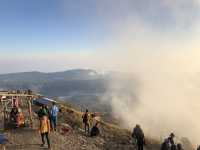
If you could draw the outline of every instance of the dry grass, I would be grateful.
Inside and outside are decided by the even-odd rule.
[[[118,126],[105,122],[101,120],[97,120],[100,122],[99,128],[101,133],[99,137],[93,138],[88,137],[80,128],[82,128],[82,112],[75,109],[71,106],[66,104],[60,103],[59,106],[61,109],[59,116],[59,122],[58,131],[50,134],[50,137],[52,146],[52,150],[67,150],[65,149],[72,150],[135,150],[135,146],[132,143],[131,132],[125,129],[122,129]],[[22,129],[10,130],[5,133],[8,138],[10,143],[7,144],[7,150],[37,150],[46,149],[40,147],[41,141],[40,135],[37,132],[37,127],[38,125],[37,118],[35,118],[34,127],[33,129],[24,128]],[[67,124],[72,127],[72,131],[68,133],[63,135],[60,131],[62,131],[62,124]],[[158,150],[158,143],[151,142],[148,146],[146,150]],[[96,122],[95,118],[93,121]]]

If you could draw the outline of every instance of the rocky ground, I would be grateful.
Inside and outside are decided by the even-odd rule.
[[[103,143],[102,139],[92,139],[80,134],[75,133],[71,132],[70,134],[64,136],[57,132],[55,132],[50,134],[50,138],[51,142],[52,150],[67,150],[65,149],[72,150],[98,150],[103,149]],[[9,150],[34,150],[47,149],[47,145],[46,147],[40,147],[41,141],[40,135],[39,135],[36,130],[24,129],[22,130],[13,130],[8,132],[7,135],[7,136],[9,140],[9,144],[6,145],[6,149]]]
[[[101,134],[100,136],[93,138],[86,135],[82,129],[82,125],[80,115],[79,113],[72,110],[65,110],[60,113],[59,120],[59,124],[57,132],[50,132],[51,149],[54,150],[136,150],[135,146],[132,142],[131,135],[129,131],[111,126],[107,124],[102,123],[99,125]],[[41,147],[41,138],[39,134],[37,129],[38,125],[38,120],[36,116],[35,116],[33,128],[24,128],[12,129],[8,130],[4,133],[9,141],[6,145],[6,150],[36,150],[47,149],[47,147]],[[148,142],[145,150],[159,150],[160,145],[155,142],[152,143]]]

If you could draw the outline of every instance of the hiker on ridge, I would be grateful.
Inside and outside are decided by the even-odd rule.
[[[144,134],[140,126],[141,125],[136,125],[136,126],[133,130],[132,136],[136,141],[138,149],[139,150],[143,150],[143,147],[145,143],[145,139]]]
[[[86,110],[82,117],[84,126],[85,128],[85,133],[88,133],[89,135],[90,131],[89,126],[90,128],[89,123],[89,116],[88,109],[86,109]]]
[[[52,127],[53,130],[56,131],[57,123],[57,118],[59,110],[58,107],[57,107],[55,102],[53,102],[52,105],[53,105],[50,110],[51,119]]]

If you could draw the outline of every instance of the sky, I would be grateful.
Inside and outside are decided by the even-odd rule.
[[[127,70],[125,66],[129,66],[126,57],[130,57],[130,50],[134,59],[150,59],[145,55],[156,56],[162,54],[168,53],[168,51],[187,53],[187,48],[198,49],[199,47],[198,41],[200,40],[199,33],[200,5],[200,0],[107,0],[31,0],[0,0],[0,69],[0,73],[18,72],[25,71],[32,71],[34,70],[47,72],[64,70],[76,68],[90,68],[100,70]]]
[[[138,91],[134,87],[133,92],[136,90],[138,99],[140,103],[137,109],[133,109],[134,103],[132,103],[133,98],[127,96],[122,92],[116,91],[117,95],[111,95],[112,111],[117,114],[128,127],[132,127],[137,122],[142,123],[146,133],[159,137],[163,136],[162,131],[167,134],[175,129],[178,136],[184,136],[188,137],[195,143],[199,143],[200,139],[199,116],[200,111],[199,96],[200,80],[199,82],[200,62],[200,0],[0,0],[0,74],[6,73],[32,71],[52,72],[78,68],[87,69],[95,69],[98,71],[114,71],[133,72],[137,80],[140,84]],[[112,85],[117,89],[121,87],[120,81],[113,81]],[[111,94],[114,92],[107,92]]]

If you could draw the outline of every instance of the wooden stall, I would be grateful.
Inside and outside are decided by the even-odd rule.
[[[3,122],[3,128],[5,129],[9,128],[12,123],[15,123],[16,127],[23,126],[32,126],[33,122],[32,113],[32,108],[33,100],[38,98],[40,95],[37,94],[32,92],[31,90],[23,90],[25,91],[20,90],[16,90],[14,91],[0,91],[0,104],[1,118]]]

